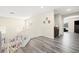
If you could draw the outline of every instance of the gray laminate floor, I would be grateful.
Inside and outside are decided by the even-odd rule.
[[[55,38],[54,40],[46,37],[41,36],[31,40],[26,46],[26,47],[21,48],[16,51],[16,53],[78,53],[79,51],[79,34],[73,33],[64,33],[64,35],[60,37]]]

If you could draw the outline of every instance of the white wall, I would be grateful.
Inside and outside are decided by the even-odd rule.
[[[29,25],[27,31],[26,29],[26,34],[27,32],[29,36],[30,35],[31,39],[32,38],[40,36],[43,36],[51,38],[54,38],[54,12],[53,11],[49,11],[49,12],[44,13],[34,16],[27,20],[31,20],[32,23]],[[14,37],[16,34],[22,30],[23,30],[24,24],[24,19],[14,18],[9,17],[11,18],[8,17],[0,17],[0,24],[1,28],[2,26],[6,27],[6,39],[10,39]],[[44,22],[47,16],[51,22],[49,25],[46,21],[46,24],[43,24],[43,20]]]
[[[39,36],[43,36],[51,38],[54,38],[54,12],[52,11],[44,13],[43,13],[36,16],[34,16],[29,19],[27,19],[31,21],[31,25],[30,23],[29,27],[28,31],[31,38],[38,37]],[[46,22],[44,25],[43,20],[44,22],[47,16],[48,18],[51,22],[52,23],[48,24],[47,21]]]
[[[68,24],[68,32],[74,32],[74,19],[69,19]]]
[[[64,20],[62,15],[58,14],[56,15],[55,16],[55,25],[59,27],[59,37],[61,34],[62,36],[64,32],[63,31],[64,26],[63,28],[64,24]]]
[[[58,18],[59,20],[58,15],[54,15],[54,23],[56,27],[56,25],[59,26],[59,22]]]

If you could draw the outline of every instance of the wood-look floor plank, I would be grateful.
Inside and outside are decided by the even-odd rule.
[[[45,37],[42,36],[32,39],[25,47],[21,48],[23,50],[20,52],[27,53],[79,53],[79,34],[73,33],[64,33],[64,35],[60,37],[54,38],[56,39],[52,39]],[[17,50],[16,53],[18,53]]]

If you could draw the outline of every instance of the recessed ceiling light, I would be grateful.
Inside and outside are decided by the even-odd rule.
[[[71,11],[73,9],[68,9],[65,11]]]
[[[15,12],[10,12],[10,14],[15,14]]]
[[[41,8],[44,8],[44,6],[41,6]]]

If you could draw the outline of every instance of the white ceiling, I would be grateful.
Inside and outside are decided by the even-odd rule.
[[[28,17],[36,15],[40,13],[41,13],[55,9],[55,14],[59,14],[57,13],[64,15],[68,15],[72,13],[79,12],[79,6],[46,6],[43,8],[42,8],[39,6],[0,6],[0,16],[11,16],[15,17],[13,16],[20,17]],[[67,9],[71,9],[71,11],[66,11]],[[13,12],[15,14],[10,14],[10,12]]]
[[[55,7],[55,13],[57,14],[58,13],[63,15],[67,15],[79,12],[79,6],[61,6],[59,7]],[[70,11],[66,11],[69,9],[72,9]]]

